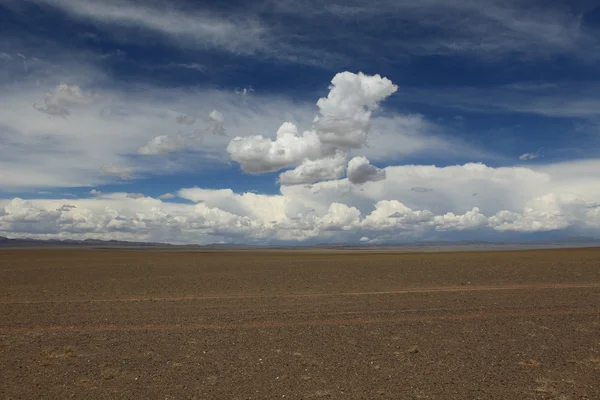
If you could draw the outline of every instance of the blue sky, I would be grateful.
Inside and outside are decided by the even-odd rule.
[[[3,0],[0,9],[0,236],[56,238],[110,238],[188,243],[239,242],[250,243],[385,242],[484,238],[491,240],[600,235],[600,5],[593,1],[364,1],[298,1],[214,2],[179,1]]]

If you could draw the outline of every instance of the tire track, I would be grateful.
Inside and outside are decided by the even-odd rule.
[[[319,319],[288,321],[277,320],[222,323],[159,324],[127,325],[66,325],[19,327],[10,328],[0,327],[0,333],[4,334],[13,333],[26,333],[35,331],[56,332],[90,333],[113,332],[144,332],[202,330],[251,329],[258,329],[335,326],[356,325],[367,325],[391,323],[456,320],[470,320],[500,318],[531,317],[571,316],[580,315],[595,315],[600,316],[600,308],[576,308],[559,310],[545,309],[521,310],[497,310],[459,313],[442,315],[403,315],[384,317],[377,317],[361,316],[353,318],[323,318]],[[422,313],[432,312],[429,310],[423,310]]]
[[[458,292],[499,291],[536,290],[567,289],[595,289],[600,288],[600,283],[593,283],[589,284],[551,284],[529,285],[483,286],[458,286],[436,287],[410,288],[388,291],[341,292],[339,293],[312,293],[268,294],[230,295],[214,295],[204,296],[198,295],[182,296],[160,297],[133,297],[98,299],[76,299],[54,300],[30,300],[0,301],[0,305],[23,304],[57,304],[80,303],[109,303],[132,302],[167,301],[173,302],[182,301],[186,301],[255,299],[300,298],[336,297],[345,296],[364,296],[393,295],[421,293]]]

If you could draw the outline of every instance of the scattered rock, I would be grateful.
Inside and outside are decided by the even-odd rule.
[[[206,379],[207,384],[213,386],[217,384],[217,380],[218,380],[217,376],[213,375],[209,376]]]

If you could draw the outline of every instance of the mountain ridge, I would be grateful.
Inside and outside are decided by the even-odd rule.
[[[585,237],[576,237],[561,239],[516,242],[502,241],[495,242],[489,241],[435,241],[396,243],[374,244],[330,243],[321,243],[306,245],[252,245],[236,243],[215,243],[202,245],[198,244],[173,244],[157,242],[141,242],[114,240],[86,239],[80,240],[66,239],[62,240],[56,239],[49,239],[11,238],[0,236],[0,248],[67,248],[71,247],[92,248],[157,248],[180,249],[308,249],[368,250],[373,249],[404,249],[408,250],[431,249],[493,249],[500,248],[513,249],[567,247],[593,247],[600,246],[600,239]]]

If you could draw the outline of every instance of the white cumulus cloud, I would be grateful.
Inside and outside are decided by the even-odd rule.
[[[328,97],[319,99],[317,103],[320,114],[314,120],[315,129],[322,143],[338,149],[350,149],[362,147],[366,142],[372,111],[379,107],[379,103],[396,91],[398,87],[389,80],[378,75],[369,76],[362,73],[341,72],[334,76]]]
[[[243,170],[250,173],[258,173],[273,172],[299,163],[306,158],[311,159],[319,158],[322,154],[320,140],[314,131],[308,131],[300,135],[296,126],[289,121],[280,126],[275,140],[261,136],[237,137],[228,144],[227,149],[233,160],[238,162]]]
[[[584,163],[542,166],[538,171],[521,167],[499,168],[469,164],[441,168],[430,166],[399,166],[387,168],[387,180],[366,182],[364,191],[344,178],[307,185],[282,186],[281,194],[236,193],[229,189],[188,188],[179,190],[177,195],[194,203],[165,202],[139,193],[100,193],[91,198],[47,199],[0,199],[0,235],[15,237],[60,238],[105,238],[129,240],[164,241],[181,243],[243,242],[247,243],[358,242],[363,238],[370,243],[376,243],[433,238],[451,240],[459,233],[461,238],[479,239],[512,232],[523,234],[552,231],[567,231],[600,237],[600,192],[597,176],[590,181],[600,162],[588,160]],[[436,196],[424,196],[409,189],[425,183],[435,190]],[[476,188],[482,196],[471,196]]]
[[[379,107],[379,103],[396,91],[397,87],[389,79],[376,75],[371,76],[360,73],[342,72],[334,75],[328,96],[317,100],[319,114],[313,119],[313,128],[300,134],[296,125],[286,122],[281,125],[274,140],[259,135],[234,138],[228,145],[227,150],[233,160],[238,162],[243,170],[250,173],[274,172],[287,167],[295,167],[295,169],[282,173],[279,178],[281,184],[298,184],[338,178],[343,174],[342,162],[349,150],[361,148],[366,144],[372,112]],[[363,173],[369,170],[368,180],[377,180],[384,176],[384,172],[379,172],[371,166],[362,168]]]

